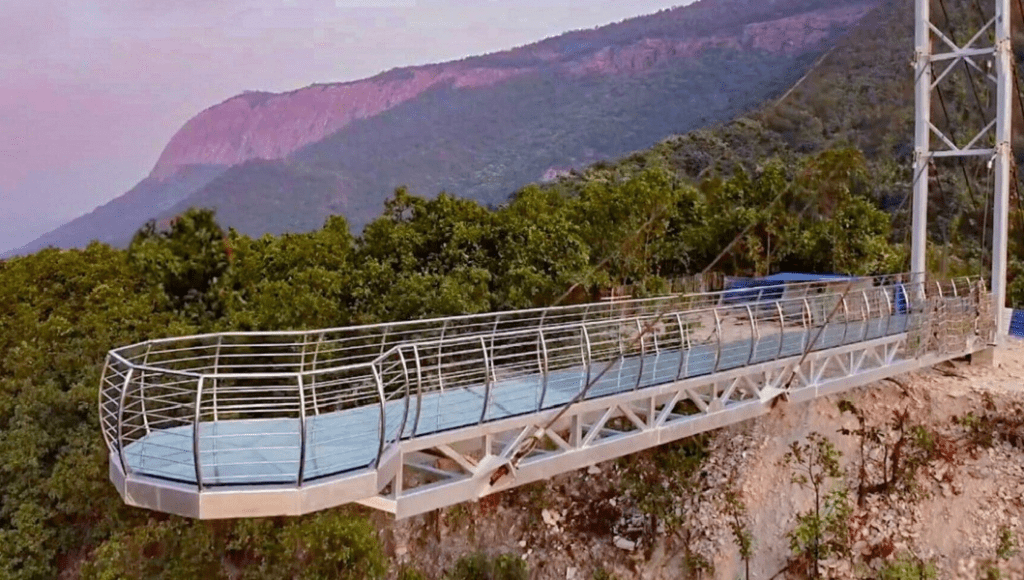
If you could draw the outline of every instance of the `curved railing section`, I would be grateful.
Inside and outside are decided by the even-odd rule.
[[[155,340],[115,349],[108,354],[99,395],[100,424],[112,456],[125,476],[143,476],[200,489],[264,485],[295,486],[376,467],[387,449],[401,440],[565,406],[573,401],[611,395],[906,332],[921,326],[925,299],[962,297],[965,310],[978,303],[979,282],[967,279],[911,284],[906,275],[742,289],[713,293],[611,301],[583,305],[302,332],[225,333]]]

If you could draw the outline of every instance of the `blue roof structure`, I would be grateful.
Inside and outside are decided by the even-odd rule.
[[[804,283],[824,281],[842,281],[854,279],[850,276],[831,274],[799,273],[779,273],[768,276],[755,278],[728,278],[725,285],[726,291],[722,298],[722,303],[731,304],[743,303],[760,299],[774,300],[781,299],[784,291],[783,285],[791,283]]]

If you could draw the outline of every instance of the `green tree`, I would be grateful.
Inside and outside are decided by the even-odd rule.
[[[834,554],[846,554],[849,549],[849,535],[848,520],[852,511],[844,488],[830,486],[831,481],[842,477],[839,461],[841,453],[830,440],[818,433],[810,433],[805,443],[793,442],[783,461],[793,472],[791,478],[792,483],[812,491],[814,502],[811,510],[798,514],[796,528],[787,534],[793,554],[806,563],[808,576],[818,578],[820,560]]]
[[[225,233],[217,223],[211,209],[190,209],[173,219],[168,229],[160,229],[154,221],[148,222],[134,237],[128,249],[129,261],[146,279],[158,283],[175,309],[185,311],[197,321],[219,316],[223,306],[218,297],[210,291],[229,267],[230,249]]]

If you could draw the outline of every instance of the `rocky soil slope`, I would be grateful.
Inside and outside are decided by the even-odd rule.
[[[625,485],[627,461],[610,462],[485,500],[384,527],[392,556],[423,571],[427,577],[439,577],[461,555],[475,551],[516,554],[529,564],[532,578],[558,580],[601,578],[671,579],[693,577],[730,579],[744,577],[743,566],[730,524],[724,492],[738,490],[747,510],[747,525],[755,544],[750,578],[795,578],[787,533],[795,527],[797,514],[814,505],[810,492],[791,482],[792,471],[782,463],[790,446],[816,432],[827,436],[842,453],[843,478],[835,487],[847,489],[854,510],[848,519],[847,555],[826,558],[821,569],[828,578],[876,578],[901,562],[922,562],[933,578],[1024,578],[1024,559],[1019,554],[1024,524],[1024,343],[1011,344],[1001,369],[967,365],[964,361],[861,388],[842,396],[800,405],[781,404],[767,417],[714,433],[693,490],[674,497],[682,518],[673,534],[663,524],[651,531],[633,487]],[[902,465],[913,467],[906,481],[886,492],[867,493],[861,505],[856,505],[860,459],[858,437],[839,433],[840,428],[857,429],[855,416],[839,409],[845,398],[888,438],[889,446],[867,444],[867,483],[883,481],[881,456],[891,456],[898,434],[894,417],[906,413],[902,428],[911,436],[902,450]]]

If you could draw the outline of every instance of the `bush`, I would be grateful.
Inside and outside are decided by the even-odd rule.
[[[879,580],[934,580],[937,576],[937,572],[934,563],[930,562],[926,562],[908,554],[903,554],[894,561],[886,564],[878,571],[878,576]]]
[[[81,570],[83,580],[158,579],[171,580],[233,578],[249,579],[280,578],[318,580],[362,580],[382,577],[386,570],[385,561],[374,529],[368,520],[341,510],[331,510],[307,517],[282,522],[268,519],[241,520],[228,526],[175,518],[159,522],[153,521],[112,537],[97,548]]]
[[[445,576],[445,580],[527,580],[529,576],[528,566],[522,559],[513,554],[504,554],[493,557],[481,552],[477,552],[463,557],[457,562],[453,570]]]

